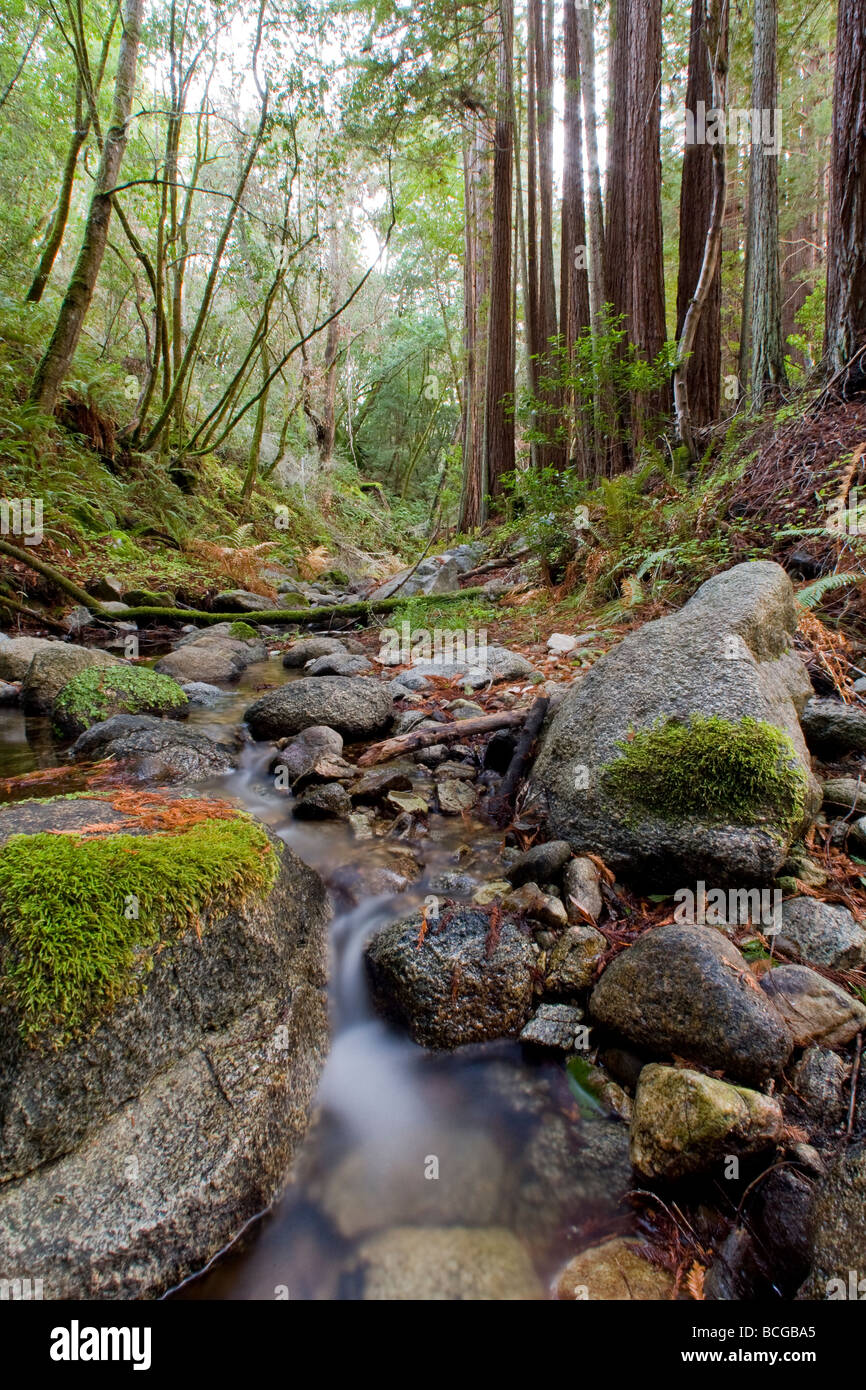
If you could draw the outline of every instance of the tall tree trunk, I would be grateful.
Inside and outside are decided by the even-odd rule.
[[[573,364],[575,343],[580,333],[590,325],[590,308],[582,161],[582,133],[577,10],[575,0],[564,0],[564,74],[565,90],[563,187],[561,221],[560,322],[564,361],[570,369]],[[580,413],[583,404],[570,390],[563,400],[566,435],[566,461],[574,456],[583,477],[587,474],[587,442]]]
[[[538,373],[538,355],[541,348],[542,336],[539,324],[538,218],[537,123],[536,33],[540,25],[540,0],[529,0],[527,27],[527,239],[528,288],[527,323],[530,356],[533,364],[531,382],[533,393],[537,393]]]
[[[748,327],[750,339],[749,376],[753,405],[758,406],[777,392],[786,382],[781,324],[781,298],[778,225],[778,150],[762,137],[773,130],[778,138],[776,49],[777,45],[777,0],[755,0],[751,110],[761,116],[761,130],[751,129],[748,238],[748,280],[745,293],[748,310]]]
[[[594,324],[607,297],[604,280],[604,225],[599,153],[598,149],[595,65],[594,14],[588,5],[582,3],[577,9],[578,58],[584,117],[583,127],[588,177],[589,271],[589,297],[591,317]]]
[[[75,175],[79,154],[89,132],[90,120],[84,120],[80,81],[76,91],[75,125],[71,136],[63,169],[57,203],[51,225],[45,240],[36,271],[26,297],[27,302],[40,302],[64,235],[70,209]]]
[[[825,359],[829,370],[841,370],[866,343],[866,8],[863,0],[839,0],[834,92],[825,343]]]
[[[489,136],[485,117],[472,112],[472,127],[464,143],[464,200],[465,204],[464,311],[463,461],[459,529],[465,531],[476,528],[483,521],[484,479],[484,428],[487,358],[487,324],[489,307],[491,195],[489,169]]]
[[[627,184],[628,114],[632,98],[629,88],[629,55],[631,7],[634,0],[611,0],[610,13],[608,127],[610,134],[607,161],[605,235],[605,273],[606,295],[615,315],[629,315],[631,286],[629,272]]]
[[[501,495],[503,477],[513,471],[515,461],[513,395],[514,387],[514,359],[512,321],[512,227],[513,127],[512,122],[513,0],[499,0],[499,38],[497,68],[497,105],[494,138],[492,246],[484,443],[486,492],[492,499]]]
[[[59,391],[71,363],[94,292],[107,242],[112,206],[112,195],[127,143],[127,128],[134,91],[137,57],[144,0],[126,0],[111,119],[105,138],[87,218],[82,246],[48,347],[35,373],[30,393],[30,400],[45,413],[53,413]]]
[[[703,103],[705,114],[714,108],[713,85],[705,26],[706,0],[692,0],[686,111],[691,114],[691,140],[687,137],[683,160],[679,225],[680,230],[676,338],[680,341],[687,312],[699,281],[712,214],[716,178],[714,170],[715,147],[701,137],[697,114],[698,102]],[[706,428],[719,414],[721,374],[721,257],[717,255],[715,268],[703,303],[688,362],[685,368],[691,424],[698,429]],[[727,0],[723,0],[724,10],[722,22],[727,31]],[[725,33],[724,44],[726,61],[727,38]]]

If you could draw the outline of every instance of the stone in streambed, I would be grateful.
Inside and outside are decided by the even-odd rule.
[[[433,920],[423,929],[421,913],[397,922],[375,934],[366,947],[365,959],[374,997],[381,1011],[406,1027],[414,1041],[426,1047],[445,1048],[518,1033],[528,1019],[533,999],[534,956],[530,940],[520,930],[516,922],[507,918],[494,925],[489,914],[469,908],[457,908],[440,922]]]
[[[373,736],[387,727],[394,715],[393,699],[385,687],[371,678],[324,676],[303,678],[267,693],[247,709],[245,718],[255,739],[272,739],[295,734],[313,725],[328,725],[349,740],[359,740]]]
[[[862,1299],[865,1289],[857,1285],[866,1275],[866,1139],[860,1137],[838,1156],[829,1174],[816,1189],[810,1220],[813,1251],[811,1272],[806,1282],[797,1295],[798,1299],[837,1300],[852,1298]],[[850,1288],[849,1271],[854,1271],[854,1290]]]
[[[348,655],[347,650],[343,642],[336,638],[324,637],[312,637],[302,639],[294,643],[290,649],[283,655],[282,663],[285,668],[296,669],[304,667],[308,662],[323,656],[335,654]]]
[[[393,1228],[362,1243],[358,1257],[363,1274],[363,1301],[526,1301],[543,1299],[543,1290],[526,1249],[512,1233],[504,1228],[414,1227]]]
[[[54,702],[52,713],[53,725],[58,732],[69,737],[76,737],[90,727],[119,714],[163,716],[176,719],[187,717],[189,700],[176,681],[143,667],[123,666],[106,668],[90,666],[71,678],[61,690]]]
[[[838,699],[813,699],[808,701],[801,716],[801,725],[809,747],[821,752],[866,751],[866,710],[860,705],[849,705]]]
[[[127,665],[118,658],[99,649],[90,649],[59,642],[49,644],[35,653],[24,677],[22,688],[22,704],[26,714],[49,714],[57,697],[63,688],[74,676],[91,667],[121,667]]]
[[[601,877],[599,869],[588,857],[575,857],[566,864],[563,875],[563,894],[570,922],[578,923],[585,921],[584,913],[596,922],[601,913],[603,904],[601,892]]]
[[[648,930],[608,965],[591,995],[590,1012],[594,1018],[655,1055],[682,1057],[725,1072],[737,1080],[758,1084],[781,1070],[790,1055],[794,1043],[787,1026],[760,989],[743,956],[721,933],[710,927],[674,924]]]
[[[630,1133],[630,1153],[633,1166],[644,1177],[671,1180],[712,1168],[732,1155],[745,1155],[771,1147],[782,1138],[783,1116],[778,1101],[759,1092],[732,1085],[696,1071],[651,1064],[640,1073]]]
[[[857,922],[845,906],[825,903],[810,896],[783,901],[780,935],[804,960],[839,970],[857,969],[866,964],[866,929]]]
[[[571,1259],[557,1279],[556,1296],[558,1300],[629,1301],[668,1301],[673,1294],[674,1278],[670,1272],[652,1264],[642,1255],[636,1242],[623,1237],[618,1237],[583,1251]]]
[[[542,1004],[520,1033],[519,1038],[522,1043],[568,1052],[574,1049],[576,1033],[583,1019],[583,1011],[576,1006],[564,1004]]]
[[[569,994],[589,989],[596,977],[598,964],[607,948],[607,942],[600,932],[587,925],[575,925],[568,928],[558,939],[549,956],[544,989],[555,994]]]
[[[194,730],[172,721],[144,715],[117,715],[104,722],[93,726],[78,738],[70,752],[74,759],[91,761],[108,757],[122,761],[142,780],[195,782],[226,774],[234,769],[236,759],[231,749]]]
[[[566,840],[553,840],[532,847],[521,855],[508,869],[506,875],[514,886],[518,887],[530,880],[539,883],[546,883],[556,879],[564,866],[571,856],[571,848]]]
[[[361,675],[373,669],[372,665],[364,655],[357,655],[336,653],[324,655],[307,662],[304,669],[309,676],[335,675],[344,676],[354,676]]]
[[[330,819],[347,820],[351,812],[352,805],[350,797],[343,786],[338,781],[308,786],[297,798],[294,804],[294,815],[300,819]]]
[[[866,1027],[866,1006],[839,986],[807,967],[789,964],[767,971],[761,978],[761,987],[788,1026],[797,1047],[819,1044],[831,1048],[842,1048]]]
[[[23,681],[35,655],[42,650],[67,645],[52,640],[32,637],[6,639],[0,646],[0,679],[8,681]]]

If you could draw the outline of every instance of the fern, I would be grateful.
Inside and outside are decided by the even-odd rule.
[[[865,577],[858,572],[849,572],[834,572],[823,576],[797,591],[797,600],[802,607],[810,610],[818,607],[828,593],[857,582]]]

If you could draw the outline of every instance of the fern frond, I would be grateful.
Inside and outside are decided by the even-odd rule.
[[[818,606],[827,594],[843,587],[860,581],[866,577],[858,572],[850,571],[846,572],[837,572],[825,575],[798,590],[796,595],[798,603],[806,609],[812,609]]]

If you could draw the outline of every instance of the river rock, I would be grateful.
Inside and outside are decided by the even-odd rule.
[[[416,1227],[395,1228],[363,1242],[358,1255],[363,1274],[363,1301],[526,1301],[543,1299],[543,1291],[526,1249],[510,1231],[500,1228]]]
[[[851,1069],[836,1052],[825,1046],[809,1046],[791,1071],[791,1085],[795,1102],[805,1110],[809,1119],[831,1129],[841,1123],[847,1113],[846,1090]]]
[[[344,787],[338,782],[328,782],[309,786],[298,795],[293,806],[294,814],[298,819],[330,819],[347,820],[352,811],[352,802]]]
[[[43,1279],[46,1299],[153,1299],[206,1263],[281,1189],[295,1147],[303,1134],[327,1047],[326,956],[327,897],[321,880],[288,849],[271,839],[269,851],[278,857],[276,882],[263,896],[228,892],[183,932],[169,935],[153,958],[145,990],[120,996],[95,1027],[59,1047],[26,1045],[20,1038],[16,1010],[7,1000],[0,1011],[0,1269]],[[75,829],[75,812],[82,823],[124,821],[107,800],[67,800],[40,807],[52,829]],[[39,829],[33,806],[0,816],[6,831]]]
[[[494,928],[489,914],[462,906],[430,924],[422,935],[421,913],[397,922],[376,933],[366,947],[365,960],[375,999],[381,1011],[404,1026],[415,1042],[428,1047],[445,1048],[518,1033],[528,1019],[533,999],[534,956],[529,938],[523,935],[515,921],[505,918]]]
[[[813,1252],[811,1272],[797,1298],[822,1300],[861,1299],[866,1291],[866,1282],[858,1288],[859,1281],[866,1278],[866,1139],[859,1138],[838,1156],[828,1176],[816,1187],[810,1222]],[[854,1290],[850,1285],[850,1271],[854,1273]]]
[[[470,782],[453,779],[438,781],[436,787],[439,809],[445,815],[461,815],[469,811],[475,806],[477,799],[477,791]]]
[[[89,761],[110,758],[122,761],[143,781],[200,781],[232,771],[236,763],[232,750],[201,733],[172,721],[144,715],[118,715],[90,728],[79,737],[71,750],[72,758]]]
[[[580,856],[572,859],[566,864],[563,877],[563,893],[570,922],[585,922],[585,915],[596,921],[601,914],[603,903],[601,892],[601,875],[597,866],[591,859]]]
[[[530,880],[540,884],[544,884],[557,879],[563,867],[571,856],[570,844],[562,840],[554,840],[533,846],[521,855],[511,864],[505,875],[516,888]]]
[[[550,953],[545,980],[545,989],[555,994],[580,992],[591,987],[596,976],[598,964],[607,948],[607,942],[600,932],[588,925],[573,925],[562,933]]]
[[[862,815],[866,810],[866,786],[861,779],[841,777],[829,779],[822,784],[824,808],[834,808],[848,812],[855,810]]]
[[[342,654],[336,653],[321,656],[307,663],[305,669],[307,675],[312,676],[328,675],[351,676],[363,675],[373,669],[369,660],[363,655]]]
[[[420,658],[412,662],[412,673],[425,677],[438,677],[477,689],[491,682],[525,678],[535,675],[534,669],[525,657],[504,647],[493,644],[484,647],[479,644],[475,647],[470,640],[464,654],[452,657],[451,651],[446,646],[440,659],[435,655],[430,659]]]
[[[68,737],[76,737],[94,724],[101,723],[118,714],[141,714],[180,719],[188,714],[188,698],[177,682],[169,677],[155,673],[146,668],[126,666],[103,668],[91,666],[75,675],[59,692],[52,709],[52,719],[55,730]]]
[[[638,1243],[623,1237],[617,1237],[581,1252],[571,1259],[556,1281],[556,1296],[558,1300],[649,1301],[663,1301],[672,1298],[674,1279],[670,1272],[651,1264],[640,1252]]]
[[[531,782],[532,803],[546,816],[550,834],[568,840],[575,851],[592,850],[614,869],[675,886],[698,876],[712,883],[767,883],[778,873],[791,843],[817,808],[820,799],[797,716],[812,692],[805,667],[791,645],[798,618],[791,581],[778,564],[758,561],[739,565],[708,580],[678,613],[645,624],[596,662],[584,679],[568,690],[543,735]],[[648,790],[646,776],[627,773],[634,738],[673,737],[677,729],[690,728],[693,717],[722,719],[735,726],[743,739],[762,749],[760,739],[775,739],[779,752],[771,762],[763,751],[754,753],[766,769],[760,803],[744,784],[735,814],[713,799],[726,774],[725,750],[730,740],[718,735],[713,768],[703,776],[684,761],[681,747],[667,761],[653,749],[653,765],[667,774]],[[673,804],[668,783],[674,782],[681,805]],[[746,718],[759,722],[759,729],[740,723]]]
[[[235,589],[217,594],[213,601],[213,612],[255,612],[278,609],[279,604],[271,598],[242,589]]]
[[[866,1027],[866,1006],[838,985],[804,966],[787,964],[768,971],[761,977],[761,987],[786,1023],[798,1048],[816,1044],[831,1048],[842,1048]]]
[[[324,637],[308,637],[295,642],[292,646],[283,656],[282,663],[284,667],[292,669],[302,668],[310,661],[326,655],[348,655],[347,650],[343,642],[336,638]]]
[[[23,681],[34,656],[42,650],[67,645],[52,640],[32,637],[21,637],[6,640],[0,646],[0,679],[8,681]]]
[[[217,686],[202,682],[186,682],[181,687],[186,695],[190,704],[203,708],[217,708],[226,698],[227,692]]]
[[[59,642],[49,644],[35,653],[24,677],[22,688],[22,704],[27,714],[49,714],[57,697],[64,686],[78,673],[90,667],[125,666],[117,657],[98,649],[89,649]]]
[[[267,647],[262,639],[233,637],[224,631],[210,630],[182,643],[156,663],[155,670],[181,681],[201,681],[207,683],[236,680],[249,665],[267,659]]]
[[[654,1054],[682,1057],[728,1073],[735,1079],[757,1084],[782,1070],[794,1043],[783,1020],[762,993],[743,956],[720,932],[708,927],[672,924],[649,930],[608,965],[590,996],[591,1016]]]
[[[255,739],[270,739],[295,734],[312,725],[326,725],[337,730],[343,737],[350,741],[368,738],[385,729],[393,717],[393,699],[386,687],[371,678],[325,676],[304,678],[268,692],[247,709],[244,716]]]
[[[412,764],[395,762],[381,767],[375,767],[365,771],[353,785],[351,791],[352,801],[374,803],[383,801],[387,794],[392,791],[409,791],[413,787],[410,775]]]
[[[801,724],[809,747],[819,752],[831,752],[866,751],[866,710],[860,705],[848,705],[837,699],[813,699],[807,702],[801,717]]]
[[[809,897],[803,897],[783,901],[780,937],[792,945],[804,960],[839,970],[855,969],[866,964],[866,929],[856,922],[851,912],[844,906],[826,903]]]
[[[564,1004],[542,1004],[521,1031],[519,1038],[522,1043],[568,1052],[574,1049],[576,1033],[583,1019],[583,1011],[574,1005]]]
[[[4,680],[0,680],[0,707],[17,704],[20,698],[21,692],[21,685],[17,682],[8,682]]]
[[[696,1071],[651,1064],[640,1073],[630,1133],[630,1155],[634,1168],[645,1177],[671,1180],[711,1168],[731,1155],[743,1155],[769,1148],[782,1138],[783,1116],[778,1101],[759,1092],[732,1085]]]

